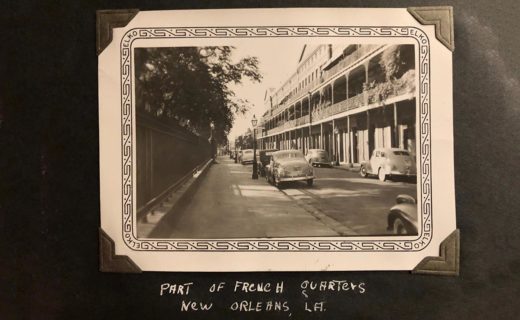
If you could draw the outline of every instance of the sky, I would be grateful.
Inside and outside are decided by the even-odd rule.
[[[264,103],[264,96],[267,89],[271,87],[278,88],[283,84],[296,69],[301,52],[303,48],[303,44],[291,44],[283,43],[267,45],[261,42],[251,42],[246,45],[235,45],[235,49],[233,53],[233,61],[248,56],[256,56],[259,60],[259,69],[263,77],[262,83],[253,83],[248,80],[244,81],[241,85],[232,85],[231,88],[235,93],[237,98],[246,99],[252,104],[251,109],[244,115],[237,115],[232,129],[228,137],[231,142],[238,136],[246,132],[247,128],[251,128],[251,120],[254,114],[258,120],[266,110]]]

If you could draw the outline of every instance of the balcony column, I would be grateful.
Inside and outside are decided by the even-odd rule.
[[[350,99],[349,98],[349,85],[348,87],[349,79],[349,74],[348,72],[345,76],[346,80],[346,100]]]
[[[393,104],[394,126],[394,137],[393,141],[394,143],[393,147],[399,147],[398,130],[398,123],[397,118],[398,120],[397,113],[397,104],[395,103]]]
[[[336,130],[335,121],[333,118],[332,123],[332,138],[333,149],[332,147],[333,155],[333,159],[335,165],[337,162],[337,154],[336,137]]]
[[[365,82],[368,86],[369,68],[369,64],[370,60],[367,60],[363,65],[365,69],[365,79],[364,84]],[[364,93],[364,105],[368,105],[368,92],[366,91],[362,92]]]
[[[319,146],[320,149],[323,149],[323,123],[320,123],[320,131]]]
[[[370,120],[370,113],[368,109],[366,112],[366,117],[367,135],[367,140],[368,156],[363,158],[366,160],[369,160],[371,153],[371,147],[372,149],[371,142],[371,137]]]
[[[303,129],[302,127],[300,130],[300,138],[302,151],[305,155],[305,141]]]
[[[348,128],[349,142],[349,161],[351,165],[354,163],[354,152],[353,139],[353,135],[350,124],[350,116],[348,116],[347,119],[348,123],[347,124]]]
[[[312,98],[311,92],[308,92],[308,103],[309,121],[309,133],[308,138],[309,148],[312,148],[312,140],[311,142],[312,136],[312,125],[311,100],[311,96]]]

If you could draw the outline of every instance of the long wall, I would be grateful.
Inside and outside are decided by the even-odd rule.
[[[207,139],[198,136],[182,128],[173,121],[163,122],[143,112],[138,112],[136,116],[136,133],[137,183],[136,187],[138,215],[157,204],[168,189],[173,187],[189,175],[199,166],[211,158],[211,146]]]

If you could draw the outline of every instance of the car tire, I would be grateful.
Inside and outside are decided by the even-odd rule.
[[[307,186],[312,187],[313,185],[313,179],[309,179],[305,182],[307,182]]]
[[[361,177],[365,178],[368,177],[368,173],[366,167],[363,165],[361,165],[360,169],[359,173],[360,172]]]
[[[281,182],[278,180],[277,180],[276,176],[273,175],[274,186],[278,188],[282,187],[281,186]]]
[[[402,220],[401,218],[397,218],[394,220],[393,227],[393,233],[397,235],[407,235],[408,233],[408,231],[405,224]]]
[[[387,176],[383,169],[381,167],[378,171],[378,177],[380,181],[385,182],[387,180]]]

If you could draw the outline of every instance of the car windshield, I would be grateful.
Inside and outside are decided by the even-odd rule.
[[[393,154],[399,156],[409,156],[409,153],[406,151],[393,151]]]
[[[281,153],[274,155],[275,159],[284,159],[293,158],[297,159],[304,158],[302,153],[300,152],[296,152],[287,152]]]

